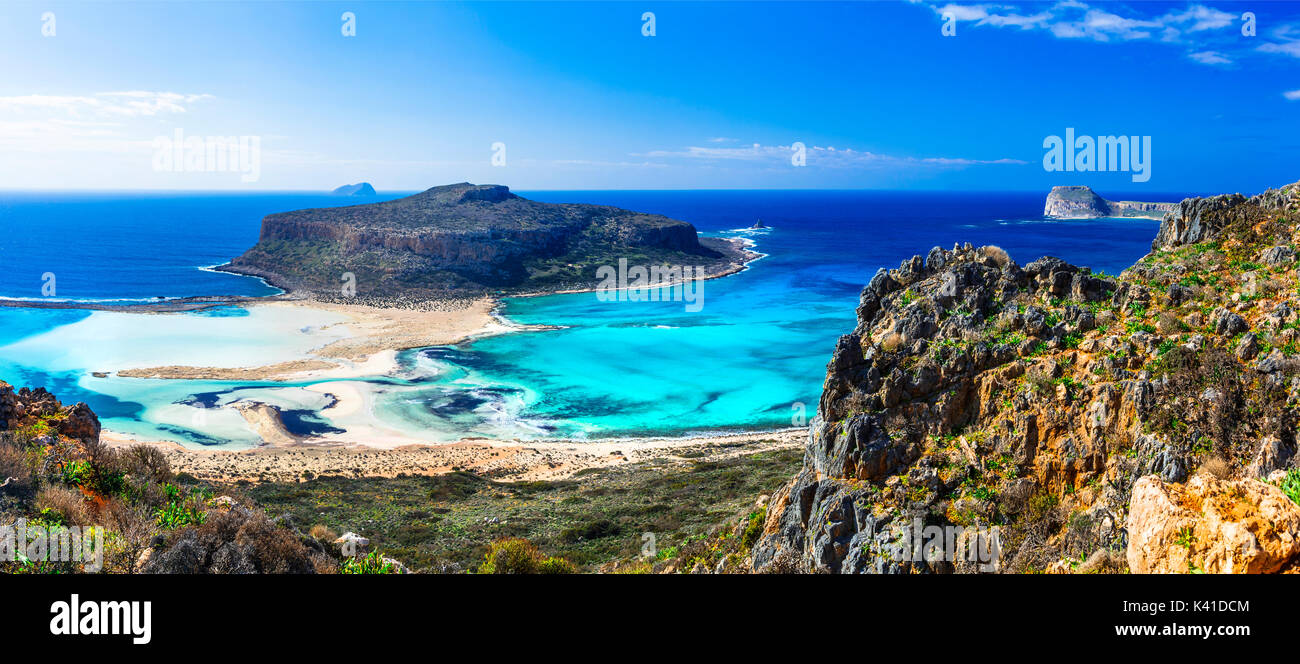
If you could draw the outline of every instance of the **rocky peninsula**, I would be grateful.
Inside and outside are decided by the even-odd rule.
[[[1055,186],[1048,195],[1043,214],[1048,218],[1065,219],[1112,217],[1137,217],[1159,219],[1176,208],[1177,203],[1126,201],[1112,201],[1104,199],[1087,186]]]
[[[732,273],[756,256],[737,241],[701,237],[691,224],[659,215],[639,213],[608,206],[535,202],[511,193],[506,186],[462,183],[435,187],[406,198],[366,205],[301,210],[268,215],[263,221],[258,244],[218,270],[261,277],[282,288],[328,301],[351,297],[356,302],[402,306],[423,300],[470,299],[485,295],[524,294],[594,289],[597,269],[603,265],[617,265],[620,257],[640,264],[698,266],[711,278]]]

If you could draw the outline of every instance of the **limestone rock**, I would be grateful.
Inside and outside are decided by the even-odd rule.
[[[1127,554],[1130,570],[1135,573],[1184,573],[1196,571],[1211,573],[1271,573],[1300,565],[1300,507],[1276,487],[1253,479],[1226,481],[1198,474],[1185,485],[1167,484],[1153,476],[1142,477],[1133,488],[1127,527],[1129,540]]]

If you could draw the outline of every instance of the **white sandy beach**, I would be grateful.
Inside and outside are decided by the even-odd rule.
[[[659,458],[670,459],[716,460],[770,450],[795,448],[805,444],[807,429],[789,429],[784,431],[675,438],[632,438],[591,441],[497,441],[474,439],[441,445],[402,445],[385,450],[363,445],[308,443],[289,446],[270,446],[240,451],[194,450],[169,442],[146,442],[162,450],[175,470],[206,480],[263,482],[268,481],[295,482],[328,475],[355,477],[393,477],[399,475],[434,475],[462,469],[505,481],[552,480],[567,478],[581,471]],[[105,432],[103,439],[114,447],[142,444],[136,440]]]
[[[274,322],[259,331],[266,336],[277,335],[294,339],[294,345],[283,349],[277,361],[258,365],[238,365],[239,353],[223,356],[208,349],[203,353],[204,365],[178,364],[139,366],[140,360],[134,357],[130,366],[106,366],[98,370],[124,377],[199,380],[261,380],[281,382],[391,375],[397,368],[396,353],[405,349],[458,343],[467,339],[513,330],[492,315],[494,300],[483,297],[465,308],[442,311],[423,311],[309,301],[273,301],[243,305],[254,316]],[[112,316],[185,316],[181,314],[136,314],[116,313]],[[229,359],[225,364],[205,364],[223,359]],[[235,318],[233,323],[226,324],[235,328],[241,319]]]

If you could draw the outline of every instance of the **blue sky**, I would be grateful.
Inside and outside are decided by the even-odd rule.
[[[318,190],[365,179],[381,190],[412,190],[454,181],[497,182],[521,189],[801,188],[1040,189],[1057,184],[1089,184],[1104,192],[1253,192],[1300,179],[1300,4],[1276,2],[1122,3],[1068,1],[1043,3],[569,3],[5,3],[0,13],[0,188]],[[1151,180],[1133,183],[1130,173],[1045,172],[1043,140],[1069,127],[1081,135],[1151,136]],[[173,172],[158,168],[156,139],[179,131],[189,137],[257,136],[258,174],[252,182],[233,172]],[[342,36],[344,11],[355,14],[356,36]],[[1242,35],[1244,12],[1255,14],[1255,36]],[[504,143],[505,166],[492,165],[493,143]],[[806,146],[805,166],[791,164],[795,142]],[[654,36],[643,36],[643,13],[654,13]]]

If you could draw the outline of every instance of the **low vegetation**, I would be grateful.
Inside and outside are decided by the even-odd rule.
[[[245,492],[272,513],[287,513],[295,522],[319,524],[319,528],[339,532],[352,531],[370,539],[373,544],[417,571],[446,572],[515,573],[534,565],[539,573],[573,569],[579,571],[647,571],[686,556],[683,563],[697,558],[711,562],[717,555],[700,550],[703,542],[731,530],[733,518],[752,513],[755,496],[771,492],[798,467],[801,451],[785,450],[752,454],[719,461],[649,461],[619,467],[584,471],[570,480],[503,483],[462,472],[429,477],[365,478],[323,477],[300,483],[270,483],[230,488]],[[761,530],[761,517],[747,518],[748,534],[735,538],[737,543],[755,538]]]

